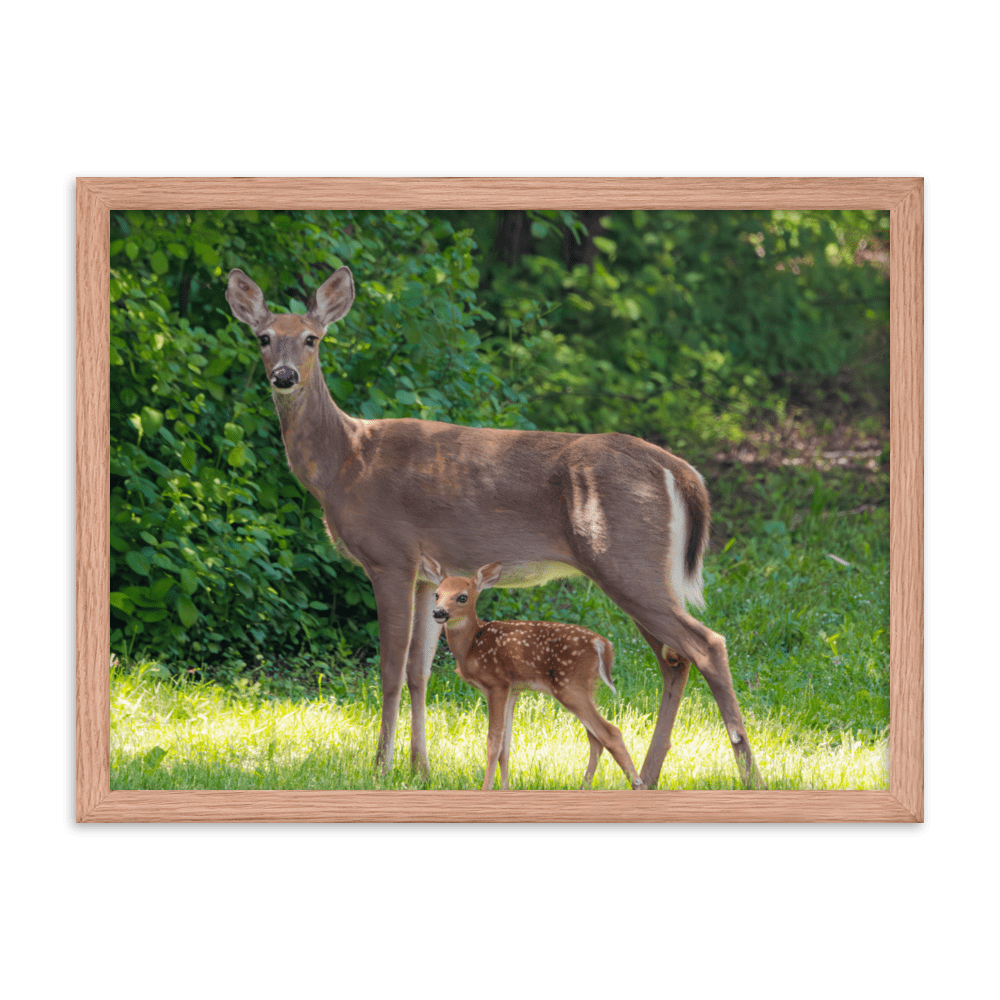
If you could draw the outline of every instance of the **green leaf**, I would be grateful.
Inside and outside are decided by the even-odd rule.
[[[232,358],[216,357],[205,367],[201,373],[203,377],[211,378],[223,374],[231,364],[233,360]]]
[[[190,595],[194,593],[198,586],[198,577],[190,568],[183,568],[180,572],[180,586],[185,594]]]
[[[149,587],[149,592],[152,598],[156,600],[162,600],[174,585],[175,581],[169,577],[162,577]]]
[[[260,502],[265,506],[271,508],[277,507],[278,501],[278,493],[276,484],[267,482],[260,483]]]
[[[198,610],[188,596],[179,595],[177,599],[176,606],[177,614],[182,624],[186,628],[193,626],[198,619],[199,615]]]
[[[198,255],[207,267],[213,268],[219,265],[220,259],[218,254],[215,249],[206,244],[195,243],[195,249]]]
[[[154,272],[158,275],[166,273],[169,269],[169,262],[162,250],[158,250],[150,256],[150,263]]]
[[[111,592],[109,596],[111,606],[127,614],[132,614],[135,610],[135,604],[124,594],[120,592]]]
[[[137,609],[136,616],[141,620],[148,623],[153,623],[162,620],[168,616],[169,612],[165,607],[161,609]]]
[[[145,555],[137,551],[133,550],[125,553],[125,559],[129,566],[135,573],[145,576],[149,576],[152,567],[150,561]]]
[[[185,470],[192,471],[196,458],[196,453],[194,449],[191,445],[187,445],[181,453],[180,457],[180,461]]]
[[[243,439],[245,433],[243,427],[237,424],[227,422],[224,426],[224,435],[229,442],[236,444],[240,443]]]
[[[247,448],[242,444],[238,444],[231,449],[227,456],[227,460],[230,465],[235,468],[243,467],[247,460]]]
[[[164,416],[162,412],[146,406],[142,408],[140,417],[143,433],[148,437],[155,435],[163,425],[164,420]]]

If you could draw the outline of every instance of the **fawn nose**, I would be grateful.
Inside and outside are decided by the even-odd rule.
[[[271,382],[276,388],[285,389],[292,387],[299,382],[299,373],[293,368],[286,365],[282,365],[272,371],[271,376]]]
[[[432,613],[434,620],[438,622],[446,622],[450,616],[444,608],[436,607]]]

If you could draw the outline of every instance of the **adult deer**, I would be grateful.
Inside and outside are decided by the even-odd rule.
[[[593,697],[598,678],[615,692],[611,676],[614,654],[612,642],[579,625],[544,621],[481,621],[476,612],[476,600],[482,591],[498,584],[503,568],[498,562],[480,568],[472,578],[449,576],[433,558],[422,556],[421,571],[437,586],[433,618],[445,626],[446,637],[460,677],[480,690],[486,696],[488,713],[487,763],[482,790],[492,789],[498,762],[502,789],[508,789],[508,766],[515,704],[520,691],[529,688],[550,694],[580,720],[588,736],[590,755],[581,788],[590,788],[602,750],[607,748],[635,789],[643,787],[619,730],[600,714]]]
[[[341,266],[317,289],[306,315],[272,315],[258,286],[238,268],[229,273],[226,296],[235,317],[250,326],[259,343],[291,470],[322,506],[328,531],[340,551],[360,563],[373,585],[378,613],[383,704],[376,760],[386,772],[393,760],[394,738],[404,673],[412,706],[411,764],[426,774],[425,690],[441,626],[432,619],[434,584],[419,570],[422,552],[464,577],[493,560],[504,564],[500,587],[532,586],[559,576],[586,574],[633,620],[657,659],[665,683],[656,727],[640,773],[646,788],[656,787],[691,662],[700,670],[715,697],[745,785],[762,787],[733,687],[724,638],[686,613],[685,600],[702,607],[702,559],[709,533],[709,500],[702,477],[682,459],[643,440],[620,434],[591,435],[469,427],[408,418],[365,420],[349,417],[333,401],[319,365],[319,345],[329,326],[347,314],[354,300],[353,274]]]

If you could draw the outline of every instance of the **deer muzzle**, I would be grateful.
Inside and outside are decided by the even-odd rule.
[[[299,382],[299,374],[294,367],[283,365],[272,370],[270,379],[273,386],[278,389],[290,389]]]
[[[446,622],[450,616],[448,612],[443,608],[436,607],[432,613],[432,616],[435,621],[441,623]]]

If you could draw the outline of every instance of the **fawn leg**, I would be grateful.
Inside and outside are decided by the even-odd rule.
[[[581,790],[591,788],[594,776],[600,756],[603,751],[603,746],[590,731],[584,726],[588,738],[590,750],[590,754],[587,766],[583,780],[580,786]]]
[[[501,777],[501,786],[503,790],[508,790],[508,765],[512,734],[512,723],[514,707],[518,697],[518,691],[511,690],[507,697],[504,712],[504,725],[503,734],[499,756],[499,765]]]
[[[488,714],[487,760],[482,790],[487,791],[492,789],[494,782],[498,761],[503,741],[505,721],[505,711],[509,690],[505,688],[491,688],[486,691]]]
[[[582,692],[568,690],[560,693],[559,699],[582,723],[590,735],[606,748],[622,769],[628,778],[633,788],[643,788],[643,783],[625,746],[620,730],[601,716],[594,703],[592,697]]]

